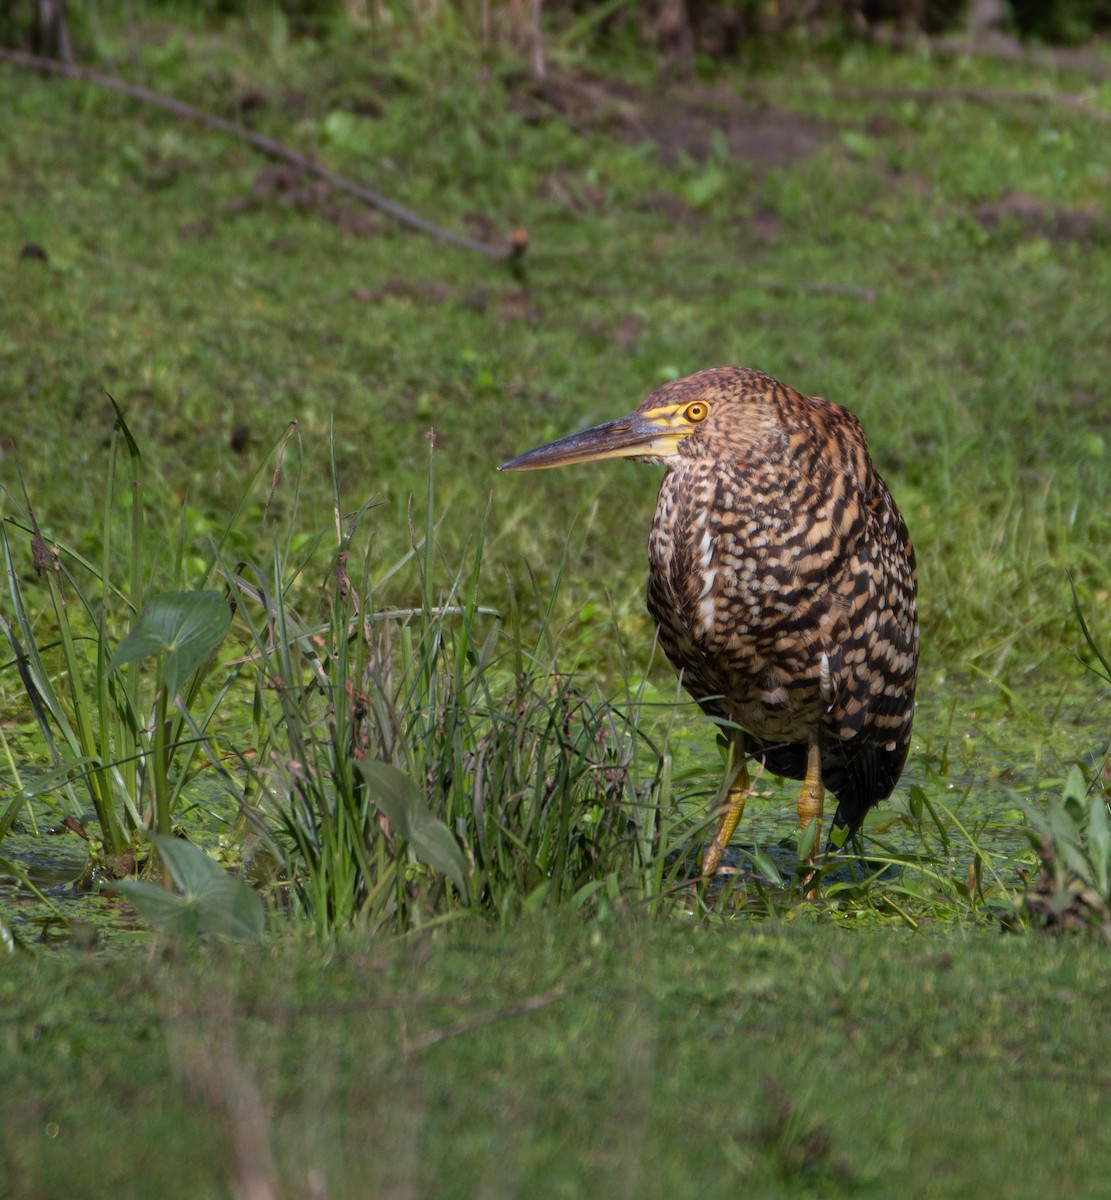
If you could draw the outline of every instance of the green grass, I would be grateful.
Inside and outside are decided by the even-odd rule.
[[[1107,298],[1111,293],[1111,158],[1105,124],[1067,107],[946,98],[950,87],[1069,91],[1111,109],[1108,82],[1043,65],[898,54],[852,43],[770,46],[750,63],[699,66],[699,88],[669,101],[693,121],[728,112],[739,94],[824,125],[813,155],[766,171],[730,155],[722,135],[666,166],[649,138],[657,62],[628,44],[591,58],[550,31],[554,86],[569,112],[547,109],[506,47],[481,48],[459,9],[306,39],[263,10],[212,23],[156,6],[99,4],[74,17],[88,59],[108,57],[151,84],[309,150],[450,228],[529,229],[523,274],[429,242],[326,196],[290,203],[250,150],[109,94],[0,67],[0,374],[3,512],[13,557],[0,614],[44,652],[42,679],[72,723],[83,685],[96,722],[73,734],[70,758],[113,757],[110,795],[53,788],[54,814],[19,798],[50,763],[17,671],[0,669],[0,728],[7,767],[1,871],[38,889],[4,887],[0,943],[67,906],[73,838],[47,839],[45,818],[115,806],[130,846],[148,817],[136,754],[157,753],[154,658],[117,687],[107,663],[152,594],[231,585],[240,611],[188,720],[175,709],[162,813],[251,875],[270,906],[267,950],[149,948],[122,901],[102,899],[80,919],[116,918],[111,937],[76,923],[67,955],[9,953],[0,980],[0,1194],[138,1195],[717,1195],[1102,1196],[1108,1175],[1105,947],[1090,937],[1001,936],[1025,890],[1040,889],[1032,926],[1086,888],[1106,892],[1107,834],[1096,781],[1106,759],[1105,693],[1070,655],[1098,666],[1111,623]],[[735,876],[708,913],[674,888],[720,780],[713,735],[657,660],[641,595],[656,471],[620,465],[509,479],[492,472],[510,454],[630,408],[663,379],[725,361],[752,365],[857,410],[915,538],[921,571],[923,662],[914,745],[903,787],[868,823],[869,870],[839,871],[808,906],[764,878],[792,868],[796,833],[785,789],[748,805]],[[23,483],[46,538],[72,571],[73,648],[58,601],[31,566]],[[142,451],[142,499],[109,467],[115,418],[110,391]],[[1025,837],[1027,804],[1059,840],[1041,881]],[[273,450],[293,419],[300,452],[268,495]],[[861,84],[928,91],[896,100],[837,94]],[[362,607],[342,595],[332,566],[344,549]],[[618,81],[610,102],[567,86],[598,75]],[[355,748],[402,772],[409,785],[359,768]],[[203,921],[203,904],[184,885],[174,919]],[[443,829],[470,869],[457,887]],[[204,862],[194,892],[225,882]],[[1091,637],[1076,622],[1070,576]]]
[[[1111,1167],[1102,1100],[1110,1075],[1105,954],[1083,939],[901,935],[892,927],[836,934],[802,910],[789,925],[526,922],[509,934],[462,928],[410,941],[275,946],[268,955],[113,956],[18,961],[0,974],[0,1147],[0,1189],[14,1197],[88,1193],[91,1168],[98,1193],[201,1198],[241,1194],[252,1174],[269,1182],[269,1195],[615,1195],[645,1197],[904,1195],[919,1198],[1101,1196]]]
[[[186,898],[178,903],[147,882],[117,885],[147,903],[157,928],[177,929],[193,898],[215,885],[208,915],[221,927],[220,905],[235,895],[223,872],[174,863],[174,832],[211,841],[203,816],[220,823],[214,853],[241,866],[267,897],[275,925],[288,916],[326,935],[353,925],[402,931],[466,911],[504,921],[540,907],[597,912],[633,900],[659,910],[680,887],[689,865],[678,851],[698,828],[677,820],[668,784],[669,752],[639,728],[645,705],[629,685],[622,704],[603,697],[596,683],[561,673],[551,627],[527,636],[514,609],[505,616],[478,603],[483,567],[481,530],[468,559],[445,579],[439,553],[433,471],[429,463],[422,530],[411,512],[409,552],[399,564],[383,568],[364,530],[374,503],[345,513],[332,460],[334,533],[303,543],[295,514],[303,468],[289,435],[277,447],[263,516],[272,538],[268,561],[227,562],[222,549],[235,541],[236,519],[218,536],[198,577],[185,577],[181,536],[168,569],[143,533],[151,501],[142,485],[142,456],[121,416],[112,447],[130,447],[130,471],[106,481],[102,561],[93,564],[68,545],[43,541],[30,508],[0,525],[13,619],[0,625],[49,767],[21,766],[6,739],[14,793],[0,812],[0,841],[21,824],[33,834],[29,858],[43,857],[42,829],[84,837],[90,854],[81,886],[106,885],[138,872],[158,875],[161,858]],[[378,606],[377,583],[407,564],[416,568],[420,588],[411,609]],[[128,579],[119,578],[111,550],[121,500],[126,516]],[[59,910],[34,889],[29,871],[4,855],[0,865],[57,918]],[[21,579],[19,548],[30,539],[34,572]],[[157,856],[149,854],[147,831],[156,832]],[[0,914],[0,933],[17,935]],[[45,602],[46,621],[32,616]]]
[[[605,633],[607,588],[630,639],[646,641],[639,594],[654,472],[607,466],[536,480],[494,480],[492,466],[518,449],[629,407],[661,379],[719,361],[749,363],[857,409],[920,547],[927,670],[977,664],[1012,677],[1060,653],[1070,617],[1065,569],[1074,571],[1085,602],[1107,609],[1108,447],[1101,388],[1109,367],[1100,304],[1111,283],[1105,128],[1077,112],[1029,105],[847,100],[822,94],[831,85],[1078,87],[1038,69],[897,58],[864,48],[772,64],[757,76],[786,111],[829,120],[828,139],[812,158],[761,174],[727,159],[663,169],[649,143],[626,145],[601,126],[523,120],[515,62],[483,56],[451,28],[374,32],[374,40],[268,42],[234,24],[235,36],[153,26],[139,45],[148,81],[225,113],[249,92],[257,127],[305,146],[454,229],[481,212],[496,231],[531,230],[524,288],[501,269],[378,222],[369,239],[266,193],[244,212],[228,204],[247,196],[261,164],[249,151],[102,92],[5,70],[5,169],[15,184],[0,215],[3,244],[42,243],[51,259],[12,265],[5,290],[0,365],[17,460],[61,529],[76,529],[99,500],[99,456],[111,417],[102,391],[118,397],[167,495],[183,505],[196,554],[238,494],[243,463],[227,446],[233,427],[245,425],[253,447],[269,444],[289,417],[319,446],[334,415],[342,494],[382,493],[383,558],[402,552],[407,496],[422,489],[426,430],[435,428],[444,452],[438,487],[454,516],[440,528],[449,557],[464,547],[493,495],[486,602],[497,604],[526,557],[542,575],[558,563],[567,527],[575,582],[560,604],[564,619],[589,602],[599,617],[581,625],[592,666],[613,667],[594,645]],[[1065,211],[1093,205],[1103,224],[1076,240],[1006,221],[987,231],[975,211],[1017,189]],[[306,528],[328,522],[324,476],[305,487]],[[875,300],[798,290],[806,282],[875,289]],[[613,336],[625,317],[642,323],[631,349]],[[778,226],[770,243],[752,230],[761,212]],[[651,82],[648,60],[625,68],[633,82]],[[719,85],[744,87],[745,77],[719,72]]]

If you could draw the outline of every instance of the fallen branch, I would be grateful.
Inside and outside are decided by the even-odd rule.
[[[405,226],[423,233],[442,243],[476,252],[497,260],[518,260],[524,252],[528,239],[526,230],[516,230],[508,245],[496,246],[448,231],[373,190],[340,174],[308,155],[303,154],[277,140],[244,127],[237,123],[145,87],[61,61],[15,50],[0,48],[0,60],[25,69],[53,73],[108,89],[245,142],[263,154],[291,165],[328,183],[335,188],[353,195],[369,206],[387,214]]]
[[[883,101],[908,100],[934,103],[952,100],[989,105],[1001,103],[1031,103],[1037,105],[1062,107],[1081,114],[1102,123],[1111,124],[1111,112],[1073,93],[1036,92],[1019,89],[962,87],[952,88],[877,87],[842,85],[834,85],[827,87],[805,86],[750,80],[745,83],[746,89],[762,92],[788,90],[814,96]]]
[[[806,281],[779,281],[752,279],[734,280],[701,280],[698,284],[687,287],[677,286],[670,288],[671,294],[687,299],[740,291],[761,291],[775,293],[804,292],[819,295],[841,296],[872,302],[879,297],[881,289],[874,287]],[[562,291],[591,296],[608,296],[630,298],[628,286],[585,283],[576,280],[551,282],[545,286],[548,292]],[[708,256],[695,258],[689,256],[683,259],[685,266],[703,262],[709,269],[719,261]],[[390,613],[385,615],[410,616],[409,610],[397,610],[396,614]]]
[[[1098,83],[1111,76],[1111,66],[1098,54],[1083,46],[1073,46],[1026,44],[1013,35],[996,32],[982,32],[971,38],[960,34],[925,37],[924,42],[930,54],[943,60],[966,59],[1012,64],[1043,70],[1067,70],[1082,73]],[[882,29],[873,27],[869,38],[873,43],[895,52],[914,51],[921,47],[923,39],[919,36],[908,39],[895,32],[888,34]]]
[[[496,1010],[488,1011],[445,1028],[433,1030],[416,1038],[405,1041],[401,1049],[404,1054],[415,1053],[455,1037],[464,1035],[495,1022],[536,1011],[564,998],[567,993],[561,986],[551,991],[529,997]]]

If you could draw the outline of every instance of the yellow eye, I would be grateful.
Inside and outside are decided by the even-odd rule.
[[[688,405],[684,411],[684,415],[687,420],[692,423],[697,423],[703,421],[709,414],[709,405],[700,401],[695,401]]]

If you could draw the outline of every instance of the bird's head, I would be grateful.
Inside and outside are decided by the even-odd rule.
[[[632,413],[535,448],[500,465],[500,471],[535,470],[618,457],[671,466],[678,459],[720,455],[723,447],[738,441],[752,443],[779,422],[774,403],[769,403],[774,388],[782,386],[759,372],[743,368],[724,367],[705,370],[659,387]]]

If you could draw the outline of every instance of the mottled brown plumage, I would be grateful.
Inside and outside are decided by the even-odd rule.
[[[667,466],[649,539],[648,603],[665,652],[695,700],[713,717],[741,728],[737,747],[776,774],[805,780],[799,819],[821,821],[822,783],[838,798],[830,839],[839,847],[858,829],[870,807],[891,793],[909,749],[918,653],[915,560],[906,526],[870,458],[863,429],[854,415],[834,403],[807,397],[755,370],[718,367],[666,385],[651,394],[632,415],[538,449],[504,465],[508,469],[526,469],[605,457],[630,457]],[[703,869],[712,872],[743,808],[748,778],[742,773]]]

